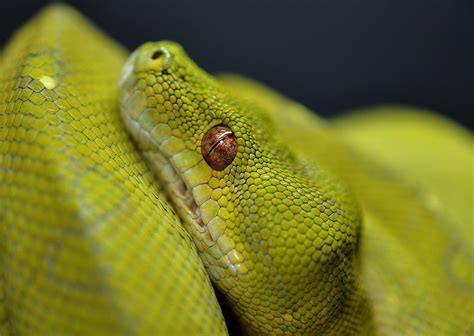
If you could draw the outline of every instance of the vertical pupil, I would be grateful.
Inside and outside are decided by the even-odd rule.
[[[230,135],[233,135],[232,131],[227,131],[219,135],[219,136],[215,142],[211,147],[208,154],[211,154],[214,149],[221,143],[224,142],[226,137]]]

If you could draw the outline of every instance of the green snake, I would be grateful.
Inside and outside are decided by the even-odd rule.
[[[0,335],[226,335],[228,331],[214,290],[220,292],[248,334],[269,335],[471,335],[474,331],[473,282],[473,139],[470,132],[438,116],[415,108],[388,106],[355,112],[329,121],[260,84],[236,75],[212,76],[197,66],[177,43],[164,41],[146,43],[130,54],[71,8],[58,4],[46,8],[15,33],[0,56]]]

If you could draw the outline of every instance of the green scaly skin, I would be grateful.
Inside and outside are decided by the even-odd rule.
[[[462,198],[472,198],[472,185],[426,189],[426,185],[435,184],[449,172],[461,180],[472,174],[472,165],[451,166],[444,163],[445,170],[432,169],[433,176],[423,180],[414,168],[393,160],[387,166],[375,150],[371,156],[363,153],[378,141],[389,144],[390,139],[372,131],[373,137],[362,131],[370,128],[370,122],[362,119],[357,127],[366,126],[359,132],[351,131],[350,121],[335,128],[303,107],[254,82],[235,76],[225,76],[217,80],[196,66],[176,44],[169,42],[143,44],[128,60],[121,79],[122,113],[130,131],[166,188],[195,242],[212,279],[233,304],[234,309],[251,333],[328,334],[374,333],[388,334],[449,333],[470,332],[472,324],[472,243],[463,236],[473,222],[455,221],[441,205],[454,191]],[[218,124],[228,125],[237,136],[239,147],[236,159],[222,172],[211,170],[200,154],[201,140],[206,131]],[[449,155],[457,162],[472,163],[472,136],[444,121],[445,138],[439,136],[439,149],[448,154],[450,145],[458,148]],[[428,170],[433,159],[420,148],[412,153],[400,143],[394,148],[403,151],[397,158],[412,158],[413,164],[425,162],[419,169]],[[417,122],[418,115],[412,112],[410,125],[417,130],[418,138],[411,136],[407,128],[407,142],[419,143],[432,117],[426,116]],[[236,252],[243,257],[237,259],[246,272],[234,272],[235,263],[222,255],[231,255]],[[356,202],[343,185],[347,185],[361,205],[365,228],[361,230]],[[468,216],[469,208],[461,205],[462,218]],[[353,133],[365,134],[365,142],[357,140]],[[197,204],[197,211],[191,201],[181,202],[181,198],[190,198]],[[293,301],[295,287],[302,297]],[[394,122],[404,128],[402,116]],[[163,57],[152,58],[158,50]],[[225,238],[224,248],[218,243]],[[323,277],[329,273],[332,280]]]
[[[356,334],[406,335],[473,334],[473,306],[472,197],[473,151],[471,134],[441,119],[411,112],[401,117],[402,108],[392,108],[393,115],[360,113],[329,124],[310,111],[255,82],[231,74],[215,78],[198,67],[177,44],[170,42],[146,43],[134,52],[125,64],[126,52],[69,8],[52,5],[22,28],[7,46],[0,59],[0,334],[66,334],[221,335],[227,332],[207,274],[226,297],[249,334],[325,335]],[[238,140],[237,158],[221,172],[211,169],[201,155],[201,140],[206,131],[220,123],[230,127]],[[435,149],[422,144],[437,140]]]
[[[213,78],[195,65],[177,44],[170,42],[146,43],[132,55],[125,65],[121,81],[122,101],[121,106],[126,125],[167,190],[196,245],[213,282],[224,292],[245,325],[254,333],[324,334],[357,333],[367,322],[368,315],[363,295],[358,285],[357,234],[360,228],[360,216],[357,204],[341,183],[316,166],[309,167],[292,153],[264,113],[254,106],[231,95]],[[201,139],[210,128],[223,123],[230,127],[237,138],[238,152],[232,164],[222,171],[213,170],[205,161],[201,153]],[[161,52],[161,57],[154,59],[156,52]]]
[[[0,335],[226,335],[227,331],[213,289],[193,244],[186,233],[173,209],[129,138],[118,111],[118,80],[127,52],[74,11],[65,6],[52,6],[47,8],[25,25],[8,44],[0,59]]]
[[[291,139],[291,149],[311,166],[318,165],[332,172],[347,184],[360,202],[364,219],[360,239],[360,255],[363,287],[367,291],[375,324],[375,331],[382,335],[425,335],[472,334],[474,319],[473,293],[474,289],[473,265],[474,259],[472,244],[474,181],[474,150],[472,134],[453,123],[432,114],[404,107],[379,107],[342,118],[331,125],[303,107],[252,81],[234,76],[223,76],[220,80],[230,92],[245,97],[266,111],[282,138]]]

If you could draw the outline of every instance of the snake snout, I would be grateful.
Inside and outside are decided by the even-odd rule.
[[[166,72],[173,64],[176,55],[183,53],[182,48],[174,42],[166,41],[159,42],[147,42],[131,54],[125,64],[120,78],[119,87],[122,90],[129,91],[135,83],[135,73],[152,73],[156,76]]]

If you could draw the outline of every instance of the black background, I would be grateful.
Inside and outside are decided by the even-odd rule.
[[[432,109],[473,128],[474,94],[474,0],[324,0],[278,1],[274,0],[234,1],[211,0],[207,1],[138,0],[96,1],[68,1],[116,39],[132,49],[148,40],[172,39],[182,44],[196,61],[209,72],[232,71],[250,76],[266,83],[323,115],[328,116],[356,107],[380,103],[404,103]],[[48,1],[0,0],[0,43],[4,43],[16,28]]]

